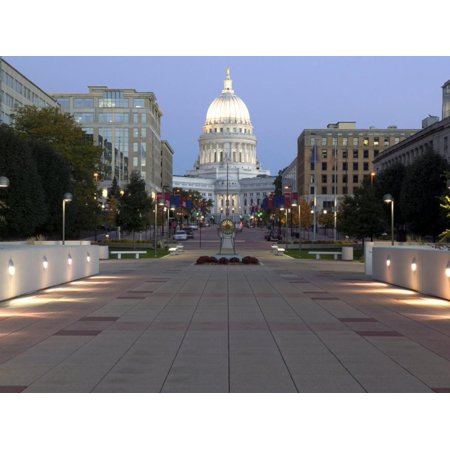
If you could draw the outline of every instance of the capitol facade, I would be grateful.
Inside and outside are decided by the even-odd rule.
[[[274,184],[275,177],[270,175],[269,171],[263,170],[256,154],[256,146],[257,140],[254,134],[249,112],[247,107],[240,97],[234,93],[229,67],[224,82],[224,88],[219,96],[213,100],[207,111],[206,118],[199,141],[199,154],[193,168],[187,172],[185,176],[173,176],[173,187],[188,190],[196,190],[206,199],[212,200],[214,204],[212,212],[217,222],[228,215],[237,223],[241,218],[248,218],[259,209],[264,197],[269,195],[275,188]]]

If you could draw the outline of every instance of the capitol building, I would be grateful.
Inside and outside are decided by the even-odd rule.
[[[199,154],[193,168],[187,172],[185,176],[173,176],[173,189],[180,188],[186,190],[196,190],[206,199],[212,200],[214,205],[211,211],[217,222],[227,216],[231,216],[234,222],[238,222],[240,217],[247,218],[255,212],[261,204],[264,197],[274,191],[274,176],[270,176],[270,172],[262,169],[256,154],[256,141],[248,109],[242,99],[234,93],[229,67],[226,72],[222,93],[214,99],[208,108],[202,134],[199,138]]]

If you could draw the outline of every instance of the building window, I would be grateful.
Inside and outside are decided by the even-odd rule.
[[[322,162],[321,167],[322,165],[322,171],[326,171],[327,169],[327,164],[326,162]]]
[[[322,158],[325,159],[327,158],[327,149],[322,149],[321,154],[322,154]]]
[[[358,162],[354,162],[353,165],[353,170],[356,171],[358,170]]]
[[[310,170],[313,171],[315,170],[315,166],[314,162],[311,162],[310,165]]]
[[[94,120],[94,114],[92,113],[75,113],[74,116],[74,120],[78,123],[84,123],[93,122]]]
[[[98,120],[99,122],[108,123],[112,123],[113,121],[113,114],[111,113],[99,113],[98,116]]]
[[[389,145],[389,139],[390,138],[386,137],[384,139],[384,147],[388,147]]]
[[[342,155],[344,159],[348,157],[348,150],[346,149],[344,149],[342,153]]]
[[[74,101],[74,108],[93,108],[94,106],[94,99],[92,98],[75,98]]]
[[[369,164],[368,162],[364,162],[363,165],[363,169],[364,171],[368,171],[369,169]]]
[[[56,98],[57,102],[58,102],[62,109],[70,109],[70,98]]]
[[[359,153],[358,149],[353,149],[353,158],[357,159],[359,155]]]
[[[353,139],[353,145],[354,147],[358,147],[359,145],[359,138],[355,137]]]
[[[374,140],[373,145],[375,146],[379,146],[379,142],[380,138],[378,137],[374,137]]]
[[[321,190],[322,194],[327,194],[327,186],[322,186]]]
[[[444,137],[444,152],[447,152],[448,148],[448,137],[446,137],[448,136]]]
[[[129,103],[128,99],[123,98],[123,93],[120,91],[106,91],[103,96],[104,97],[99,99],[99,107],[109,108],[124,107],[129,108]]]
[[[343,186],[343,195],[347,195],[348,193],[348,188],[347,186]]]
[[[328,146],[327,145],[327,139],[326,137],[322,137],[321,140],[321,145],[324,147]]]
[[[348,164],[347,162],[343,162],[342,166],[342,170],[345,171],[349,170],[348,169]]]
[[[369,151],[368,149],[364,149],[363,153],[363,157],[366,158],[370,157],[369,156]]]
[[[394,139],[394,143],[396,144],[400,142],[400,138],[399,137],[395,137]]]
[[[353,175],[353,183],[356,184],[358,183],[358,175]]]
[[[118,123],[128,123],[129,119],[129,117],[128,113],[115,113],[114,116],[114,121]]]
[[[133,107],[136,108],[141,108],[145,107],[145,99],[140,98],[137,98],[133,99]]]
[[[363,145],[366,146],[370,145],[369,144],[369,137],[364,137],[363,141]]]
[[[377,157],[379,155],[379,151],[380,150],[376,149],[374,151],[374,157]]]
[[[348,177],[346,174],[342,176],[342,181],[344,184],[348,183]]]
[[[337,145],[337,137],[333,137],[332,139],[332,143],[333,147],[336,147]]]
[[[327,175],[325,174],[321,176],[322,180],[322,183],[327,183]]]
[[[348,139],[347,137],[343,137],[342,140],[342,144],[343,146],[347,146],[348,144]]]
[[[310,194],[313,195],[314,195],[314,186],[310,186]]]

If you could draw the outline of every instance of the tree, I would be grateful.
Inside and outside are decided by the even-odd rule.
[[[374,187],[376,196],[379,202],[383,202],[383,196],[386,194],[391,194],[398,206],[399,204],[403,180],[404,180],[407,170],[406,166],[399,162],[398,162],[380,172],[375,179]],[[404,229],[404,220],[401,209],[397,207],[394,217],[395,224],[394,224],[397,229]],[[386,220],[390,220],[390,208],[386,206],[385,211]]]
[[[370,237],[372,241],[374,236],[380,234],[383,230],[385,225],[382,202],[378,200],[373,189],[369,183],[363,183],[360,187],[354,188],[354,196],[345,196],[339,208],[337,219],[337,230],[358,239],[362,239],[363,243],[365,238]]]
[[[447,190],[446,175],[448,168],[447,161],[437,153],[430,150],[420,157],[415,160],[408,168],[402,184],[400,199],[400,210],[407,224],[409,230],[422,236],[431,235],[434,241],[436,238],[446,226],[446,220],[444,212],[440,205],[440,199]]]
[[[119,205],[118,223],[124,231],[133,232],[133,244],[135,240],[135,232],[143,231],[149,226],[152,207],[157,207],[148,196],[145,187],[145,182],[137,171],[131,173],[129,183],[125,190],[124,195],[120,198]]]
[[[448,196],[443,196],[441,206],[443,208],[447,211],[447,219],[450,219],[450,197]],[[447,228],[444,232],[442,232],[439,236],[441,239],[441,241],[449,241],[450,239],[450,229]]]
[[[61,236],[62,220],[61,222],[62,210],[62,200],[65,192],[73,192],[70,177],[70,168],[64,157],[54,151],[50,144],[41,140],[30,140],[29,145],[41,180],[47,211],[46,220],[38,227],[37,232],[46,236]]]
[[[15,127],[18,132],[32,140],[37,140],[47,142],[58,153],[64,157],[70,168],[71,181],[73,188],[73,201],[69,203],[67,210],[67,233],[79,235],[82,231],[94,228],[96,220],[96,211],[98,206],[94,198],[95,188],[93,174],[100,163],[101,147],[95,146],[70,115],[61,113],[58,108],[45,108],[39,109],[34,106],[26,106],[18,110],[15,116]]]
[[[10,126],[0,125],[0,173],[8,177],[10,184],[8,188],[0,190],[0,235],[15,238],[21,238],[28,237],[34,233],[37,227],[43,224],[47,217],[47,207],[41,181],[33,155],[27,142],[18,135]]]

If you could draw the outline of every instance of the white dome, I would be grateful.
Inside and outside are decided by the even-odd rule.
[[[240,97],[234,94],[232,87],[232,81],[230,78],[230,71],[227,69],[226,77],[224,83],[224,88],[221,93],[209,106],[206,117],[205,125],[218,124],[227,124],[231,123],[240,124],[251,125],[249,112],[247,107]]]

